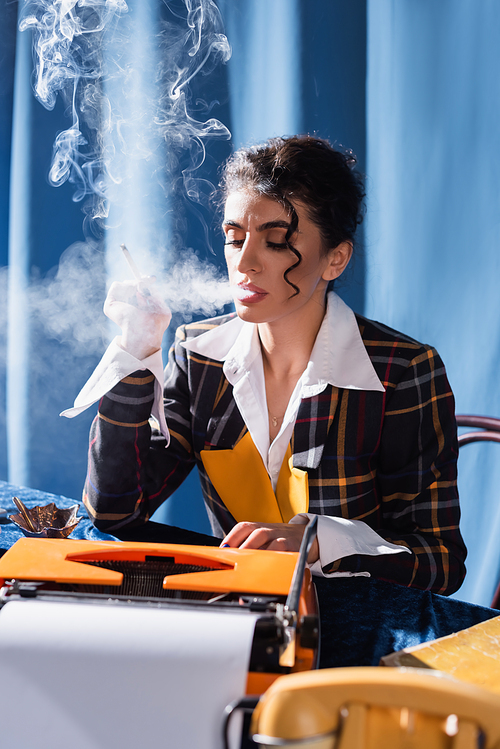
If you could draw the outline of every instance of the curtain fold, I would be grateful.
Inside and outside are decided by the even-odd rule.
[[[500,81],[497,73],[500,63],[500,7],[494,1],[444,0],[438,3],[391,0],[368,0],[367,165],[370,186],[367,221],[366,314],[437,348],[443,359],[456,397],[456,412],[500,416],[498,376],[500,361],[500,255],[498,251],[500,236],[498,188],[500,181],[498,126],[500,115]],[[468,576],[457,597],[488,605],[496,583],[500,560],[500,495],[500,453],[497,445],[466,446],[458,462],[464,537],[469,548]]]
[[[60,104],[51,112],[46,112],[33,97],[32,88],[33,57],[30,32],[16,32],[14,65],[10,71],[13,82],[12,118],[10,132],[3,132],[2,153],[11,155],[8,181],[2,184],[2,193],[8,196],[8,266],[3,269],[2,280],[8,278],[1,303],[7,340],[2,356],[2,368],[5,373],[6,469],[2,476],[16,484],[36,486],[59,493],[71,493],[77,478],[84,479],[84,459],[74,456],[75,434],[69,435],[58,416],[57,398],[69,398],[75,382],[81,375],[81,361],[64,350],[57,336],[48,333],[41,320],[48,301],[43,299],[43,285],[32,280],[39,279],[53,267],[66,247],[82,236],[82,217],[80,208],[73,203],[68,190],[57,191],[48,185],[47,176],[54,137],[65,121],[64,107]],[[81,440],[87,425],[82,423],[75,429]],[[25,5],[19,4],[17,10],[20,18]],[[18,17],[11,31],[16,29]]]
[[[232,140],[235,147],[261,142],[272,136],[289,135],[300,131],[301,103],[300,99],[302,50],[300,34],[300,0],[276,0],[272,3],[262,0],[249,0],[243,3],[224,0],[220,4],[224,16],[227,34],[232,46],[232,56],[228,63]]]
[[[18,31],[17,35],[14,86],[11,169],[9,206],[8,307],[6,366],[6,415],[8,470],[9,480],[17,484],[28,485],[30,476],[29,433],[25,426],[29,423],[30,401],[30,319],[28,289],[31,264],[30,241],[32,229],[32,140],[31,126],[34,101],[29,84],[32,62],[31,37]]]
[[[0,392],[1,396],[0,401],[0,476],[5,477],[8,472],[6,410],[6,380],[8,309],[8,285],[9,219],[11,156],[11,147],[15,56],[17,13],[17,6],[8,5],[2,10],[0,29],[0,86]]]

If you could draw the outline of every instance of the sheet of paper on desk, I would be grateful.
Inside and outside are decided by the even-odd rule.
[[[253,614],[184,608],[26,600],[8,602],[0,612],[0,693],[5,711],[1,738],[2,746],[44,749],[95,749],[151,747],[171,747],[177,749],[220,749],[222,716],[226,704],[244,695],[250,651],[256,618]]]

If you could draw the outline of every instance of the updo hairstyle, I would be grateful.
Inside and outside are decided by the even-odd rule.
[[[355,168],[356,158],[351,151],[341,151],[334,148],[326,140],[309,136],[293,136],[286,138],[273,138],[265,143],[239,149],[228,160],[224,166],[220,185],[223,202],[233,192],[244,189],[249,189],[281,203],[291,216],[291,223],[285,238],[289,248],[297,256],[297,261],[285,273],[285,279],[294,289],[294,295],[299,293],[298,287],[287,279],[287,274],[301,263],[301,254],[290,242],[298,226],[298,217],[294,207],[296,201],[304,204],[309,218],[317,227],[321,235],[325,255],[344,241],[354,244],[355,232],[363,217],[363,199],[365,195],[362,176]]]

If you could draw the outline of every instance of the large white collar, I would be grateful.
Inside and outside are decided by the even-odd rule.
[[[375,371],[362,340],[354,313],[340,298],[336,293],[331,292],[328,297],[326,314],[317,336],[308,366],[304,390],[311,388],[310,396],[316,392],[318,384],[330,384],[340,388],[376,391],[384,392],[384,388]],[[182,344],[188,350],[216,360],[224,362],[224,371],[230,374],[230,382],[250,369],[254,361],[260,354],[260,347],[257,326],[237,317]]]

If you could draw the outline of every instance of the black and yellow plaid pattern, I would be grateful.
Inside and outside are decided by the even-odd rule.
[[[320,395],[302,401],[291,442],[294,466],[307,470],[309,480],[310,512],[364,521],[391,543],[407,546],[414,553],[374,557],[357,555],[345,558],[325,570],[366,571],[381,579],[446,594],[456,591],[463,579],[466,552],[458,526],[460,516],[456,483],[457,446],[454,401],[443,364],[436,351],[373,321],[357,317],[365,347],[386,392],[342,389],[330,386]],[[228,316],[180,327],[165,372],[164,404],[172,441],[167,449],[163,436],[151,427],[148,421],[153,397],[153,378],[148,371],[139,371],[126,378],[102,399],[91,433],[88,475],[84,492],[85,503],[97,527],[107,531],[144,522],[181,483],[196,463],[214,535],[222,537],[235,523],[204,471],[199,451],[210,449],[231,449],[247,431],[232,395],[232,388],[222,373],[222,363],[185,350],[180,343],[228,320]]]

